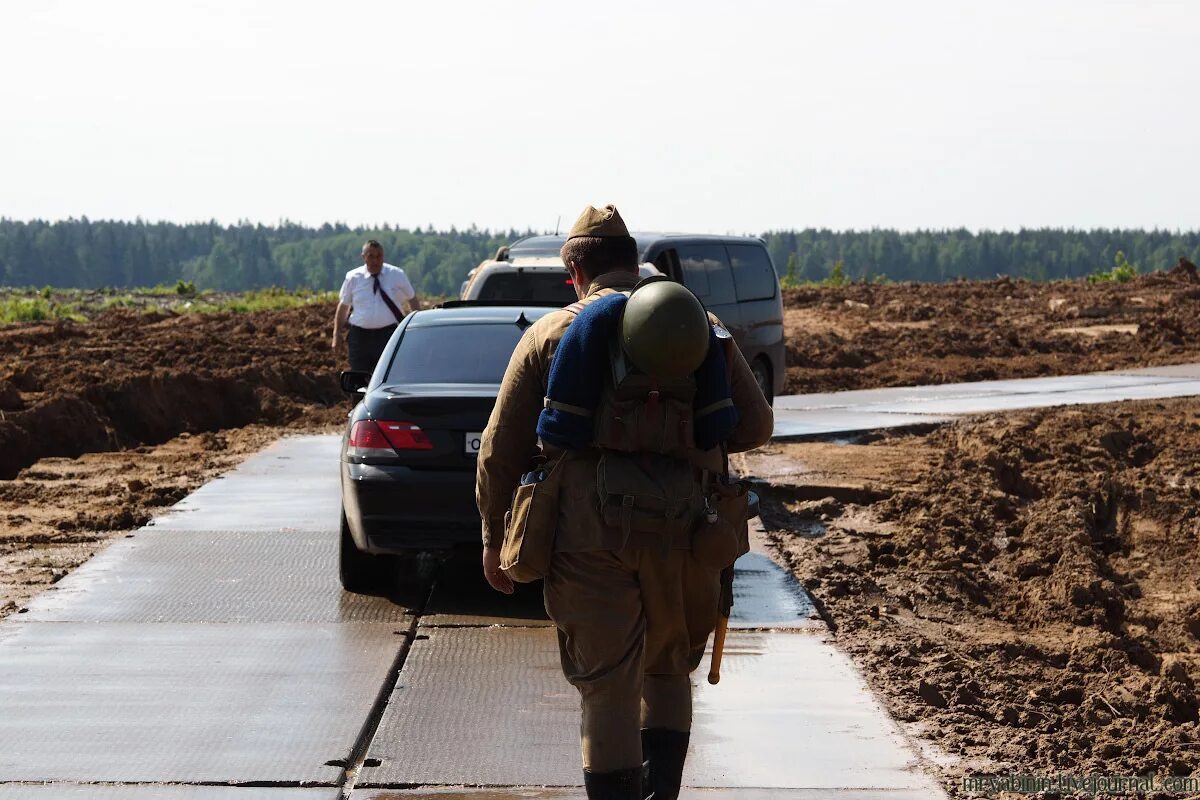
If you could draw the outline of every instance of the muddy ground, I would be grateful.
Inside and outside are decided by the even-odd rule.
[[[1058,375],[1140,366],[1155,366],[1200,360],[1200,286],[1187,274],[1154,273],[1126,283],[1089,284],[1081,280],[1037,284],[1022,280],[933,284],[857,284],[842,288],[805,288],[785,291],[785,323],[787,342],[786,393],[796,393]]]
[[[285,425],[335,421],[334,409],[345,402],[337,383],[337,362],[328,346],[333,312],[332,306],[311,306],[279,312],[196,314],[171,314],[113,310],[88,323],[61,321],[0,326],[0,479],[9,479],[42,457],[82,454],[164,442],[179,433],[220,430],[252,424]]]
[[[795,444],[767,447],[738,463],[771,482],[764,519],[781,549],[893,713],[948,754],[943,773],[952,792],[962,774],[1006,771],[1191,774],[1200,764],[1196,679],[1200,679],[1200,586],[1197,582],[1200,414],[1193,399],[995,416],[961,422],[923,437],[889,436],[866,445]],[[337,360],[327,346],[333,307],[316,305],[282,312],[173,315],[114,310],[86,323],[35,323],[0,327],[0,617],[12,612],[115,536],[120,536],[286,431],[338,430],[347,408],[336,382]],[[1152,275],[1124,284],[996,282],[800,289],[787,292],[788,391],[817,391],[1044,375],[1200,361],[1200,286],[1185,278]]]
[[[1187,775],[1200,774],[1200,581],[1195,563],[1200,547],[1200,406],[1194,398],[995,415],[962,421],[924,436],[888,436],[873,444],[836,448],[820,444],[774,445],[750,457],[745,468],[772,477],[764,521],[773,540],[894,715],[951,757],[943,761],[945,784],[957,796],[962,774]]]

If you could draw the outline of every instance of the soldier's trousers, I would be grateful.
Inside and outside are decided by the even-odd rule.
[[[558,629],[563,675],[581,692],[581,742],[584,768],[598,773],[641,765],[640,728],[691,729],[691,688],[689,675],[699,664],[718,615],[719,573],[697,564],[686,550],[666,551],[628,547],[618,551],[555,552],[544,585],[546,610]]]

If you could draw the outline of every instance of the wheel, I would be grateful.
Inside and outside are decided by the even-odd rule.
[[[772,375],[770,367],[764,359],[760,357],[754,361],[751,367],[753,376],[769,405],[773,403],[773,384]]]
[[[379,595],[385,593],[390,587],[394,574],[392,557],[367,553],[358,549],[352,537],[347,519],[343,510],[341,517],[341,525],[339,559],[339,576],[342,587],[347,591],[358,594]]]

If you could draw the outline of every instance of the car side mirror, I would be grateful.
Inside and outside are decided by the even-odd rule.
[[[339,377],[340,386],[343,392],[350,395],[354,395],[360,393],[366,387],[370,380],[370,373],[359,371],[348,370],[340,372]]]

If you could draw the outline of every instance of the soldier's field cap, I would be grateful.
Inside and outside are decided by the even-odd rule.
[[[613,238],[630,236],[628,229],[619,214],[615,206],[609,204],[600,209],[591,206],[587,206],[573,225],[570,230],[567,238],[586,237]]]

